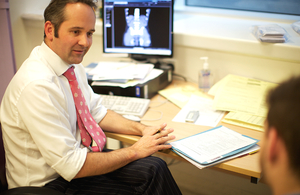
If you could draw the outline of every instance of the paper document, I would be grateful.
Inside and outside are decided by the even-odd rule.
[[[209,164],[227,157],[241,152],[255,145],[258,141],[258,140],[245,136],[232,130],[228,128],[223,126],[219,126],[210,130],[176,141],[169,143],[172,145],[172,149],[175,150],[201,164]]]
[[[185,119],[189,112],[192,111],[198,110],[200,115],[194,124],[214,127],[217,125],[224,115],[224,111],[218,111],[214,110],[212,106],[213,105],[213,101],[214,100],[201,97],[192,94],[187,103],[174,118],[172,121],[179,122],[185,122]]]
[[[263,131],[264,122],[266,118],[267,117],[258,116],[245,113],[241,112],[229,112],[222,121],[223,122],[235,125],[243,126],[244,127],[254,129],[259,131]]]
[[[192,159],[180,153],[175,151],[175,153],[176,153],[182,157],[195,166],[200,169],[201,169],[213,166],[220,163],[242,156],[257,152],[260,148],[259,145],[255,145],[250,148],[242,152],[228,157],[213,163],[205,165],[198,163]]]
[[[232,120],[224,118],[222,121],[222,122],[230,124],[239,126],[255,130],[260,131],[262,131],[263,133],[264,129],[263,127],[251,124],[236,120]]]
[[[221,88],[219,87],[223,85],[222,84],[224,81],[225,83],[228,77],[226,77],[224,78],[223,79],[216,83],[209,89],[208,94],[214,96],[216,96],[217,91]]]
[[[116,83],[110,82],[96,81],[92,82],[91,86],[114,86],[123,88],[135,86],[139,84],[143,84],[157,77],[163,73],[163,70],[159,69],[152,69],[152,71],[143,79],[138,79],[130,80],[125,83]]]
[[[88,72],[89,75],[93,75],[93,80],[96,81],[107,81],[120,83],[119,82],[125,83],[129,80],[138,79],[144,79],[151,71],[154,67],[154,65],[152,64],[138,64],[130,62],[99,62],[97,66],[93,69]]]
[[[188,102],[191,96],[194,95],[201,97],[208,98],[212,98],[207,95],[199,90],[198,88],[191,86],[186,86],[184,87],[178,87],[167,89],[165,89],[158,91],[159,94],[166,98],[180,108],[183,108]]]
[[[260,131],[264,131],[263,126],[267,112],[267,108],[265,103],[265,99],[267,94],[269,90],[277,86],[277,84],[272,83],[254,79],[233,75],[228,75],[215,84],[210,90],[208,94],[215,96],[214,104],[213,107],[219,110],[230,111],[228,115],[221,121],[226,123],[240,126]]]
[[[214,101],[214,109],[219,110],[229,111],[244,112],[246,113],[266,117],[267,109],[265,103],[265,97],[269,89],[274,88],[277,84],[266,82],[259,80],[244,77],[233,75],[227,75],[222,82],[218,87],[219,88],[216,93]]]

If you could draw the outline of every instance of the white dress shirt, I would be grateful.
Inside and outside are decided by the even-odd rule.
[[[88,149],[81,145],[81,138],[77,123],[75,106],[68,81],[62,74],[71,66],[66,63],[43,42],[41,46],[35,47],[29,57],[22,65],[8,86],[2,101],[0,113],[4,144],[6,156],[7,180],[10,188],[21,186],[42,186],[60,176],[69,181],[79,172],[85,161]],[[97,123],[99,123],[107,113],[107,109],[100,104],[102,98],[93,92],[87,81],[86,74],[83,66],[79,64],[74,66],[77,79],[91,113]]]

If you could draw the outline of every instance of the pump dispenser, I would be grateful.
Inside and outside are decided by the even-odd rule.
[[[198,85],[199,89],[200,89],[204,92],[208,92],[211,86],[211,72],[209,68],[208,59],[208,57],[200,57],[200,60],[204,60],[203,68],[199,71],[198,80]]]

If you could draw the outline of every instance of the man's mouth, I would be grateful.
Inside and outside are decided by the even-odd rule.
[[[77,54],[83,54],[85,50],[72,50]]]

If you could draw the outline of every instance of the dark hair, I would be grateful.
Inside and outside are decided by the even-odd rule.
[[[45,22],[48,21],[50,21],[54,26],[54,36],[57,37],[58,37],[58,31],[60,27],[60,26],[65,20],[65,14],[64,16],[65,6],[69,3],[81,3],[85,4],[89,6],[93,9],[95,10],[97,7],[93,0],[51,0],[50,4],[47,7],[44,12],[44,18]],[[46,36],[44,32],[44,34],[44,39]]]
[[[300,77],[294,77],[282,83],[277,87],[275,89],[271,90],[267,98],[267,102],[269,109],[267,116],[267,120],[269,127],[274,127],[278,133],[279,136],[283,141],[286,147],[289,158],[290,167],[300,180],[300,117]]]

